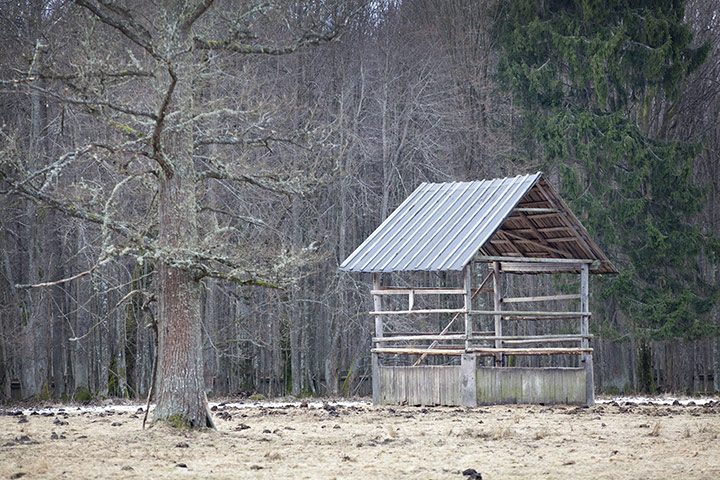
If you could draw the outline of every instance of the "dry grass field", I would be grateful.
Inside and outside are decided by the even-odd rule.
[[[468,409],[441,407],[375,407],[363,402],[347,404],[322,403],[245,405],[223,404],[214,408],[218,430],[188,431],[161,425],[142,430],[142,413],[134,406],[110,406],[89,410],[70,405],[52,410],[20,411],[10,408],[0,409],[0,479],[167,479],[171,478],[240,479],[466,479],[462,472],[472,467],[486,480],[505,479],[694,479],[720,479],[720,401],[712,401],[701,406],[606,403],[590,408],[559,406],[497,406]]]

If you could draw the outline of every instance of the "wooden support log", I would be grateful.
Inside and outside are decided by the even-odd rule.
[[[426,287],[418,288],[396,287],[382,287],[379,289],[375,289],[371,290],[371,294],[376,295],[407,295],[411,294],[418,295],[465,295],[465,289],[445,288],[424,288]]]
[[[583,339],[579,338],[558,338],[556,339],[547,339],[525,340],[507,340],[503,342],[506,344],[521,345],[537,343],[581,343]]]
[[[463,271],[464,283],[463,283],[465,292],[464,299],[464,309],[468,312],[472,310],[472,302],[473,296],[471,290],[471,275],[472,263],[470,263],[465,266]],[[465,347],[467,348],[470,346],[468,338],[472,335],[472,318],[468,313],[464,313],[465,327],[465,336],[466,334]]]
[[[489,311],[473,310],[469,312],[472,315],[492,315],[515,316],[526,316],[531,317],[535,316],[554,317],[570,317],[574,318],[587,317],[593,315],[589,312],[563,312],[541,311],[514,311],[502,310],[494,311],[496,310]]]
[[[467,313],[466,309],[419,309],[417,310],[409,310],[387,311],[378,311],[370,312],[370,315],[397,315],[420,314],[436,314],[434,313],[444,314]]]
[[[561,341],[579,341],[585,338],[591,338],[593,335],[567,334],[558,334],[556,335],[525,335],[503,336],[492,336],[494,335],[483,336],[475,335],[471,337],[471,341],[492,341],[496,339],[504,341],[537,341],[537,342],[558,340]]]
[[[593,338],[591,334],[584,335],[572,334],[564,335],[546,335],[524,336],[514,335],[516,336],[472,335],[469,339],[473,341],[492,341],[496,340],[507,341],[548,342],[556,342],[561,341],[572,342],[579,342],[584,339]],[[465,334],[453,334],[445,335],[431,334],[429,335],[404,335],[377,337],[373,337],[372,341],[375,343],[387,343],[407,341],[445,341],[458,340],[463,341],[467,338]]]
[[[589,259],[566,259],[554,258],[532,257],[519,257],[497,256],[477,256],[474,260],[482,262],[510,262],[533,263],[556,263],[561,264],[565,263],[576,264],[591,264],[595,262],[595,260]]]
[[[556,208],[540,208],[516,207],[512,212],[533,213],[558,213],[561,211]]]
[[[435,331],[395,331],[391,332],[385,331],[383,336],[390,338],[402,336],[441,336],[445,337],[446,333],[438,333]],[[476,335],[491,335],[495,332],[489,331],[479,331],[473,333]],[[464,334],[460,332],[455,332],[446,335],[462,335]]]
[[[478,347],[469,348],[469,352],[494,354],[501,353],[507,355],[567,355],[565,354],[579,355],[592,353],[592,348],[506,348]]]
[[[536,302],[553,301],[574,300],[582,298],[580,294],[565,294],[563,295],[540,296],[526,297],[522,297],[502,298],[501,301],[503,303],[517,303]]]
[[[586,375],[586,403],[589,407],[595,404],[594,395],[594,378],[593,359],[591,354],[584,354],[582,359]],[[589,269],[586,264],[581,271],[581,286],[580,290],[581,298],[581,310],[585,312],[589,312]],[[581,321],[581,334],[586,335],[589,333],[589,317],[583,317]],[[585,348],[589,347],[589,339],[584,338],[581,346]]]
[[[373,348],[370,353],[377,354],[431,355],[442,356],[459,356],[464,353],[473,353],[480,356],[494,356],[500,353],[507,355],[529,356],[534,355],[580,355],[588,353],[592,353],[592,349],[574,348],[498,348],[473,347],[468,352],[464,349],[460,348],[450,349],[438,349],[428,350],[424,348],[411,347],[407,348],[401,347],[385,347],[381,348]]]
[[[380,354],[384,353],[389,354],[424,355],[422,354],[433,355],[461,356],[465,352],[464,348],[443,350],[436,349],[432,350],[428,350],[425,348],[407,348],[397,347],[395,348],[373,348],[370,352]]]
[[[503,335],[502,328],[502,319],[500,310],[502,309],[502,297],[500,289],[500,262],[492,262],[493,284],[493,306],[494,310],[493,315],[495,337]],[[502,366],[503,362],[502,353],[498,353],[495,357],[495,366]],[[495,347],[499,349],[502,347],[502,340],[496,338],[495,343]]]
[[[376,343],[381,343],[405,341],[441,341],[460,340],[464,341],[466,338],[466,334],[459,334],[441,335],[435,334],[433,335],[410,335],[396,336],[374,337],[372,341]]]
[[[531,263],[519,263],[501,262],[502,271],[508,273],[574,273],[578,272],[582,269],[582,264],[572,264],[550,263],[543,264]],[[592,268],[596,269],[601,266],[600,262],[592,263]]]

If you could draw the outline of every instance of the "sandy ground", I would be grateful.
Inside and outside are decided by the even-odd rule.
[[[134,479],[198,478],[241,479],[466,479],[462,472],[470,467],[481,473],[483,479],[720,479],[720,400],[698,405],[636,404],[609,401],[591,408],[560,406],[499,406],[474,408],[422,407],[374,407],[364,402],[337,404],[332,403],[243,405],[229,403],[214,407],[218,431],[184,431],[161,425],[142,430],[142,415],[137,406],[109,407],[81,410],[75,405],[46,410],[0,409],[0,479],[66,479],[101,478]]]

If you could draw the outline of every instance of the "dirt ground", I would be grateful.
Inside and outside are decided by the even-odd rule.
[[[206,479],[467,479],[461,472],[472,467],[486,480],[501,479],[720,479],[720,400],[698,406],[607,403],[588,408],[561,406],[500,406],[472,408],[426,407],[375,407],[363,402],[348,404],[319,403],[286,405],[219,405],[214,412],[218,430],[185,431],[162,425],[142,430],[142,414],[136,406],[110,407],[80,412],[77,406],[66,406],[61,410],[20,411],[12,408],[0,408],[0,479],[82,479],[86,478],[133,479],[201,478]]]

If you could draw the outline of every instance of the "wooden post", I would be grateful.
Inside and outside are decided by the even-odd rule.
[[[472,318],[469,312],[472,310],[471,273],[471,269],[472,263],[468,263],[464,269],[464,285],[465,293],[464,297],[465,315],[465,333],[466,337],[465,344],[466,353],[462,354],[461,359],[461,401],[463,406],[468,407],[473,407],[477,406],[477,384],[476,377],[477,373],[476,364],[476,356],[466,352],[471,347],[472,325]]]
[[[472,334],[472,317],[469,312],[472,310],[471,273],[471,267],[472,263],[468,263],[464,268],[464,288],[465,292],[464,299],[464,306],[467,313],[465,313],[465,334],[466,336],[465,345],[466,350],[471,346],[470,338]]]
[[[493,262],[493,285],[494,311],[501,311],[502,307],[502,303],[501,302],[502,298],[500,290],[500,262]],[[499,315],[494,315],[494,327],[496,336],[502,336],[502,316],[498,314]],[[495,366],[502,366],[503,362],[502,353],[498,353],[495,358]],[[502,349],[502,340],[495,340],[495,348]]]
[[[584,352],[582,356],[586,377],[586,402],[588,406],[594,405],[594,384],[593,361],[592,352]],[[584,313],[589,313],[589,265],[583,264],[581,272],[581,289],[580,287],[581,303],[580,310]],[[589,335],[589,316],[585,315],[581,317],[581,326],[580,331],[581,335]],[[581,347],[585,349],[589,348],[589,338],[583,337],[581,343]]]
[[[383,322],[382,315],[375,315],[375,337],[383,337]],[[374,307],[374,311],[378,312],[382,311],[382,296],[377,294],[373,294]],[[373,273],[373,290],[379,291],[381,287],[381,273]]]
[[[474,353],[466,353],[468,352],[462,354],[461,359],[461,398],[462,406],[469,407],[473,407],[477,406],[477,379],[476,356]]]
[[[379,404],[380,396],[379,369],[380,367],[379,354],[374,352],[371,355],[372,379],[372,386],[373,404]],[[375,315],[375,337],[383,337],[383,322],[382,315]],[[373,273],[373,290],[379,291],[381,287],[381,273]],[[382,296],[374,293],[373,298],[375,311],[382,311]],[[375,348],[380,347],[380,343],[376,343]]]

